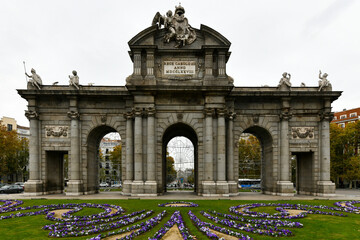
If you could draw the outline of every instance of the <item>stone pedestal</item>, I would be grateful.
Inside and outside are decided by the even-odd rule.
[[[146,181],[144,184],[144,190],[146,195],[149,196],[157,196],[157,185],[156,181]]]
[[[225,181],[217,181],[216,184],[216,194],[222,196],[229,196],[229,187],[227,182]]]
[[[201,195],[206,196],[211,196],[215,195],[215,192],[216,186],[214,181],[203,181],[202,184],[203,194]]]
[[[25,195],[35,196],[42,195],[43,195],[43,182],[40,180],[28,180],[24,185],[25,191]]]
[[[318,189],[317,195],[320,196],[335,196],[335,183],[334,183],[330,181],[320,181],[317,183]]]
[[[131,195],[131,191],[132,181],[130,180],[126,180],[123,182],[122,189],[123,195]]]
[[[68,184],[66,185],[68,186],[67,188],[66,195],[69,196],[76,196],[83,195],[83,182],[80,180],[69,180]]]
[[[228,183],[229,193],[230,196],[235,196],[239,194],[238,189],[237,182],[233,181],[229,181]]]
[[[131,185],[131,194],[132,196],[136,196],[140,194],[144,194],[144,182],[142,181],[133,181]]]
[[[277,194],[277,195],[282,196],[294,196],[294,186],[292,182],[288,181],[278,181],[277,184],[278,189]]]

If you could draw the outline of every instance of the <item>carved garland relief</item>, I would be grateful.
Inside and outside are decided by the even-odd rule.
[[[68,126],[45,126],[45,137],[48,138],[55,138],[53,137],[62,138],[68,138]]]
[[[304,139],[314,139],[314,127],[293,127],[291,128],[292,134],[292,138],[295,139],[299,138]]]

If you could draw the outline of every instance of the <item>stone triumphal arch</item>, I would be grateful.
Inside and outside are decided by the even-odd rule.
[[[166,144],[175,136],[186,136],[194,145],[196,194],[206,196],[229,196],[238,194],[237,184],[238,174],[238,139],[243,132],[254,134],[261,141],[263,154],[262,187],[265,194],[294,195],[294,185],[291,181],[290,158],[296,154],[298,161],[297,191],[302,194],[323,195],[334,194],[335,186],[330,180],[329,122],[331,118],[331,103],[339,97],[341,92],[333,92],[325,74],[320,76],[319,87],[291,87],[290,74],[284,73],[278,87],[234,87],[232,78],[226,74],[226,65],[230,55],[230,41],[213,29],[204,25],[197,29],[191,27],[184,15],[185,10],[179,5],[171,15],[156,14],[152,25],[139,33],[129,41],[129,54],[133,64],[133,72],[126,80],[126,86],[87,86],[79,84],[79,78],[74,70],[69,86],[43,85],[34,70],[26,89],[17,92],[29,102],[26,115],[30,121],[30,176],[24,190],[29,194],[63,193],[63,155],[67,153],[69,161],[69,180],[66,195],[94,194],[99,191],[97,153],[100,140],[108,132],[119,132],[122,143],[122,168],[123,194],[134,196],[156,196],[165,192],[165,170]]]

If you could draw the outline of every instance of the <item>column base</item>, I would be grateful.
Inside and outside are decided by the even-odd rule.
[[[202,184],[202,195],[204,196],[208,196],[212,194],[213,194],[217,193],[215,192],[216,186],[214,181],[203,181]]]
[[[237,195],[239,194],[238,189],[237,182],[233,181],[228,181],[229,193],[229,194],[233,196],[233,195]]]
[[[123,195],[131,195],[131,190],[132,180],[126,180],[123,182],[122,189]]]
[[[278,180],[277,185],[278,190],[276,195],[283,196],[294,196],[294,186],[292,182],[288,181],[279,181]]]
[[[145,79],[144,83],[147,85],[156,85],[156,79],[154,75],[148,75],[143,79]]]
[[[69,182],[67,184],[68,188],[67,186],[66,195],[69,196],[76,196],[83,195],[83,184],[82,180],[69,180]]]
[[[146,181],[144,185],[144,190],[145,194],[156,194],[157,196],[157,182],[155,181]]]
[[[319,181],[317,182],[318,192],[315,194],[318,196],[327,196],[331,197],[336,195],[335,192],[335,183],[334,183],[330,181]]]
[[[131,196],[133,196],[137,194],[144,194],[144,182],[142,181],[133,181],[131,185]]]
[[[225,196],[229,196],[229,185],[227,181],[217,181],[216,184],[216,194],[222,195]]]
[[[25,195],[34,196],[42,195],[44,194],[43,189],[43,181],[39,180],[28,180],[24,185],[24,189]]]

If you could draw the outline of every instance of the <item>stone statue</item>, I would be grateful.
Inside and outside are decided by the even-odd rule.
[[[72,72],[73,76],[69,75],[69,86],[73,86],[77,88],[79,91],[79,78],[76,71],[74,69]]]
[[[322,74],[321,70],[319,70],[319,78],[320,80],[318,81],[319,87],[318,91],[331,91],[332,89],[331,83],[327,80],[327,79],[328,74],[326,73]]]
[[[25,75],[30,78],[29,81],[32,85],[33,86],[39,89],[41,89],[42,84],[42,80],[40,76],[36,73],[35,69],[32,68],[31,71],[32,75],[28,75],[25,71]]]
[[[285,71],[282,75],[282,79],[281,77],[280,81],[278,85],[278,88],[281,90],[290,90],[291,86],[290,80],[291,78],[291,74],[286,72]]]
[[[176,42],[175,48],[178,48],[193,43],[196,39],[196,33],[194,29],[188,24],[188,20],[184,15],[185,11],[181,5],[176,6],[174,16],[170,9],[166,14],[166,16],[162,16],[159,12],[157,12],[152,22],[152,26],[158,24],[160,29],[162,24],[167,31],[167,33],[164,37],[164,43],[168,43],[173,40]]]

